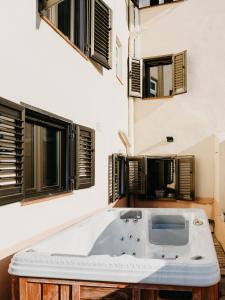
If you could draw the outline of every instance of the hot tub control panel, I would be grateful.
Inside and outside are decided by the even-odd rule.
[[[135,219],[133,220],[138,220],[142,219],[142,211],[138,210],[125,210],[127,211],[122,211],[120,214],[120,219],[124,220]]]

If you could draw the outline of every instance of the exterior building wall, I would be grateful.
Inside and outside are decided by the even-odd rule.
[[[141,57],[147,57],[174,54],[187,49],[187,93],[175,96],[171,99],[146,101],[135,100],[135,131],[134,136],[135,154],[158,154],[192,154],[196,156],[196,196],[200,198],[214,198],[214,134],[225,131],[225,120],[224,116],[225,104],[223,97],[225,90],[224,82],[225,72],[223,66],[225,62],[223,54],[225,50],[225,37],[223,29],[225,25],[225,1],[219,1],[215,4],[210,0],[187,0],[175,4],[159,6],[140,10],[140,27]],[[174,143],[166,143],[166,136],[174,136]]]
[[[96,184],[92,188],[75,191],[70,194],[52,200],[24,206],[20,202],[0,207],[0,258],[8,256],[34,238],[61,226],[96,210],[108,205],[108,156],[113,152],[120,152],[125,153],[125,149],[118,135],[118,131],[128,132],[127,70],[128,39],[129,35],[128,27],[127,4],[125,0],[106,0],[106,3],[113,9],[113,39],[112,43],[113,55],[113,68],[109,71],[83,57],[74,49],[45,22],[40,17],[37,11],[37,0],[23,0],[21,1],[9,1],[0,3],[0,34],[1,38],[0,63],[0,96],[7,99],[18,103],[21,101],[59,115],[72,120],[76,123],[93,128],[96,132]],[[122,44],[122,85],[116,76],[116,35]]]

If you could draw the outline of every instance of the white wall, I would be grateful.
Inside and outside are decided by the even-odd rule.
[[[0,207],[0,257],[4,255],[4,250],[10,249],[24,241],[87,213],[107,205],[108,198],[107,173],[108,155],[113,152],[126,152],[118,136],[118,131],[122,130],[127,133],[128,129],[128,108],[126,79],[127,73],[127,60],[128,42],[127,9],[126,0],[106,0],[107,4],[113,9],[113,69],[109,71],[104,69],[100,72],[91,61],[87,61],[69,45],[43,21],[38,17],[36,5],[36,0],[22,0],[20,1],[0,1],[0,35],[1,39],[0,58],[0,96],[15,102],[24,102],[70,119],[76,123],[91,127],[96,130],[96,185],[89,189],[77,191],[70,195],[54,200],[27,206],[16,203]],[[123,86],[116,77],[115,56],[116,34],[119,38],[123,48]]]
[[[225,87],[224,83],[225,79],[225,36],[224,32],[225,24],[225,2],[221,0],[215,4],[210,0],[187,0],[180,3],[145,9],[141,10],[140,14],[141,30],[140,34],[141,46],[141,57],[148,57],[176,53],[187,49],[188,85],[188,92],[168,100],[144,101],[136,99],[135,106],[135,154],[196,154],[196,196],[213,198],[214,194],[214,133],[225,130]],[[174,137],[174,143],[166,143],[165,139],[168,135]]]

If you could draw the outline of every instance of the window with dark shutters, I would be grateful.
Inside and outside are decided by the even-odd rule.
[[[21,106],[4,99],[0,97],[0,205],[21,200],[23,197],[23,164],[24,132],[24,108]]]
[[[144,195],[146,192],[146,174],[147,170],[146,165],[146,158],[144,157],[128,157],[127,160],[127,180],[128,194],[130,195],[134,194]]]
[[[142,69],[143,64],[142,60],[134,58],[129,58],[129,96],[138,97],[142,97],[142,91],[143,71],[143,67]]]
[[[195,175],[195,161],[194,156],[184,156],[180,157],[178,156],[176,160],[176,189],[177,199],[192,200],[195,198],[194,192],[195,178],[194,173]]]
[[[110,8],[101,0],[92,0],[91,15],[91,58],[109,70],[111,67],[111,30],[112,12]]]
[[[76,189],[88,188],[89,187],[93,186],[95,183],[95,132],[93,129],[79,125],[76,125],[76,153],[75,157],[76,157],[75,169],[76,185]]]

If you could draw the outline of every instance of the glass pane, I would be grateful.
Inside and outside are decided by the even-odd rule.
[[[42,188],[47,187],[58,185],[59,163],[59,158],[58,160],[59,152],[58,148],[59,142],[59,132],[56,128],[50,127],[41,127],[41,140],[42,148],[41,150],[43,158],[42,161],[43,165],[42,166],[43,173],[42,171]]]
[[[34,124],[26,122],[25,125],[25,146],[24,151],[25,169],[25,189],[28,190],[34,188]]]
[[[172,86],[172,64],[168,64],[164,65],[161,65],[148,68],[147,71],[148,72],[147,77],[149,81],[147,86],[148,86],[147,96],[152,97],[164,97],[171,96],[173,87]]]

